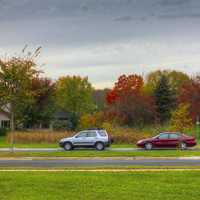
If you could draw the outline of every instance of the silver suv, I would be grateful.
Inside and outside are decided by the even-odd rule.
[[[111,142],[107,133],[106,130],[102,129],[88,129],[90,130],[85,130],[78,133],[72,137],[64,138],[60,140],[59,145],[67,151],[71,150],[76,147],[93,147],[100,151],[106,149],[104,148],[110,146]]]

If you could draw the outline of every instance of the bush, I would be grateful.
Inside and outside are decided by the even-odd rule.
[[[104,119],[104,115],[103,112],[98,112],[94,114],[88,114],[82,115],[79,121],[78,129],[81,130],[91,128],[97,127],[101,127]]]
[[[34,131],[28,131],[26,132],[14,132],[15,142],[18,143],[23,143],[21,144],[30,143],[56,143],[61,139],[67,137],[69,137],[73,135],[73,132],[66,131],[62,132],[54,132]],[[9,133],[8,135],[7,133],[6,141],[10,143],[11,141],[11,134],[13,133]]]
[[[78,129],[81,130],[87,129],[92,127],[96,127],[96,120],[94,116],[89,114],[86,114],[82,116],[81,117],[79,121]]]
[[[114,142],[114,144],[135,144],[138,140],[150,137],[151,135],[151,134],[143,132],[140,131],[135,129],[129,128],[113,127],[111,128],[107,129],[109,135],[110,135]]]
[[[7,134],[8,130],[9,129],[4,128],[0,128],[0,136],[5,136]]]
[[[192,128],[193,124],[192,121],[192,117],[191,119],[189,111],[190,105],[188,104],[179,104],[179,105],[175,111],[173,112],[172,113],[171,122],[170,120],[171,128],[174,131],[179,131],[181,132],[186,131]]]

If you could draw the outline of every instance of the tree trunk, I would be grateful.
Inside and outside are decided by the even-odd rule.
[[[14,152],[14,142],[15,144],[14,135],[15,128],[14,115],[13,106],[11,104],[11,151]]]
[[[14,113],[15,112],[11,111],[11,130],[12,132],[15,131],[14,117]]]

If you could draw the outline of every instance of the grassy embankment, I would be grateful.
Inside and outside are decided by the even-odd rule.
[[[0,172],[0,188],[1,200],[24,200],[22,199],[36,200],[40,199],[47,200],[57,200],[66,199],[70,200],[74,199],[93,200],[100,199],[119,200],[117,199],[126,200],[163,200],[161,199],[170,200],[172,199],[177,200],[181,200],[186,199],[195,200],[199,199],[200,191],[198,188],[200,184],[200,173],[189,171],[179,172],[122,172],[118,173],[114,172]]]

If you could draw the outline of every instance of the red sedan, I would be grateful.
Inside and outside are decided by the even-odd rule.
[[[187,149],[187,147],[192,147],[196,145],[197,144],[196,141],[195,137],[188,136],[184,134],[180,133],[172,132],[163,132],[165,133],[160,133],[160,134],[154,137],[148,139],[144,139],[137,142],[137,146],[141,148],[145,148],[146,150],[150,150],[154,148],[176,148],[178,147],[182,149]]]

